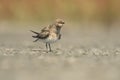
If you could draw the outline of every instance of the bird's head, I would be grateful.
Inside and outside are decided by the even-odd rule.
[[[62,24],[65,24],[64,20],[60,19],[56,19],[55,23],[57,27],[61,27],[60,28],[64,25]]]

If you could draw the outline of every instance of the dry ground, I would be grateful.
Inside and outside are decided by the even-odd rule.
[[[81,25],[76,25],[74,24],[70,25],[66,25],[62,31],[63,35],[61,40],[59,42],[52,45],[53,51],[54,52],[46,52],[44,44],[39,42],[37,43],[32,43],[33,39],[31,37],[32,33],[29,32],[30,29],[38,31],[39,27],[38,26],[32,27],[28,26],[30,25],[12,25],[4,23],[1,23],[0,32],[0,80],[120,80],[120,44],[118,36],[119,37],[117,33],[119,33],[118,29],[116,27],[116,30],[112,29],[113,30],[109,32],[105,32],[107,31],[101,24],[101,28],[98,25],[96,29],[96,25],[89,25],[90,28],[86,27],[81,27]],[[22,26],[22,28],[15,28],[15,26],[21,27]],[[75,26],[74,29],[69,26]]]

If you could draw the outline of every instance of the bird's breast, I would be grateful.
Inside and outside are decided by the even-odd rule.
[[[54,33],[50,33],[48,39],[47,37],[45,41],[49,43],[53,43],[57,41],[58,39],[58,34]]]

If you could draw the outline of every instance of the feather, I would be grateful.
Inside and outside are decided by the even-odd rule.
[[[36,34],[38,34],[40,33],[30,30],[32,32]]]

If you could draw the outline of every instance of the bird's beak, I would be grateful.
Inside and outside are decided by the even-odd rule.
[[[62,23],[65,24],[64,20]]]

